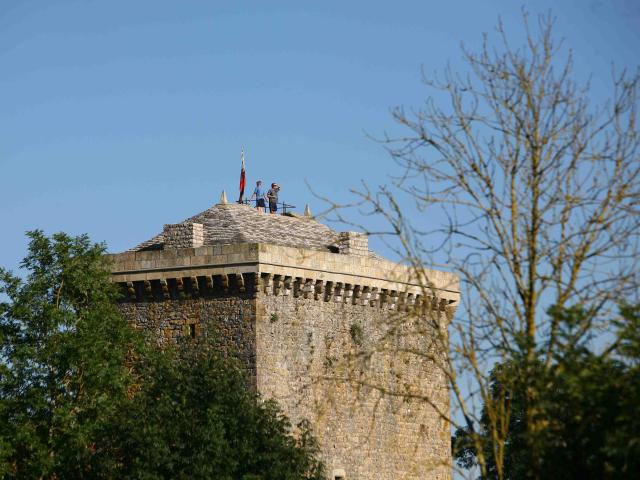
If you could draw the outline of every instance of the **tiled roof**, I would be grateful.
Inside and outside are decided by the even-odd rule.
[[[204,238],[203,245],[233,244],[242,243],[263,243],[322,250],[333,250],[337,248],[338,242],[338,233],[326,226],[308,217],[263,213],[249,206],[232,203],[218,204],[179,223],[199,223],[203,224]],[[164,249],[164,234],[160,233],[151,239],[140,244],[131,250],[135,251]]]

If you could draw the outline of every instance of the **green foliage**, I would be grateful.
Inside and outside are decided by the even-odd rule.
[[[92,244],[86,236],[73,238],[61,233],[49,238],[39,231],[29,232],[29,253],[21,265],[29,274],[25,281],[4,270],[0,270],[0,292],[8,299],[0,304],[0,478],[81,478],[98,468],[108,470],[108,465],[97,465],[96,442],[101,430],[115,418],[125,399],[131,376],[125,364],[129,351],[136,348],[137,339],[115,307],[117,291],[109,281],[104,246]]]
[[[118,313],[116,287],[110,283],[104,246],[92,244],[86,236],[73,238],[61,233],[48,238],[39,231],[30,232],[29,252],[22,265],[29,275],[23,280],[0,269],[0,293],[7,299],[0,304],[0,478],[19,479],[129,478],[134,479],[187,478],[250,479],[322,479],[322,466],[316,459],[317,447],[307,424],[299,424],[296,438],[291,435],[291,425],[273,403],[261,402],[248,386],[247,380],[230,360],[221,357],[208,340],[187,342],[179,348],[162,351],[147,346]]]
[[[351,338],[355,345],[360,346],[362,346],[363,342],[363,332],[362,328],[359,324],[355,323],[350,326],[350,334]]]
[[[186,342],[175,349],[157,353],[154,359],[144,365],[142,375],[149,379],[137,393],[128,409],[112,434],[116,445],[126,445],[122,473],[124,478],[145,479],[180,478],[250,479],[322,479],[322,465],[314,459],[318,450],[306,423],[299,426],[300,435],[297,439],[290,435],[291,426],[274,402],[260,402],[247,384],[246,378],[232,361],[221,356],[215,348],[216,342],[205,338],[196,343]]]
[[[538,358],[533,365],[527,365],[523,358],[495,366],[492,372],[491,394],[495,401],[504,402],[510,412],[508,431],[505,443],[504,479],[527,479],[534,466],[543,478],[610,479],[636,478],[640,467],[640,334],[640,308],[624,306],[617,322],[616,342],[604,353],[595,353],[589,346],[588,340],[583,340],[581,330],[588,316],[581,308],[564,310],[554,309],[550,313],[559,322],[561,339],[554,353],[552,365],[546,365]],[[470,468],[477,463],[477,453],[474,435],[478,435],[482,445],[490,479],[499,478],[492,442],[486,437],[490,435],[488,408],[484,407],[481,422],[481,432],[473,432],[468,428],[458,430],[453,439],[454,454],[459,467]],[[527,433],[525,412],[527,407],[527,398],[534,398],[535,421],[544,426],[533,436]],[[535,465],[530,454],[532,446],[542,453],[539,464]],[[526,390],[535,393],[527,397]]]
[[[270,317],[270,323],[276,323],[278,320],[278,315],[276,313],[272,313]]]

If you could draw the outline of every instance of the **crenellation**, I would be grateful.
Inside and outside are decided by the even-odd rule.
[[[399,296],[398,297],[398,292],[394,290],[392,290],[389,295],[389,309],[392,310],[396,310],[398,306]]]
[[[216,278],[219,279],[219,283],[224,294],[228,294],[229,292],[229,274],[224,273],[220,275],[216,275]]]
[[[349,304],[352,303],[353,287],[353,285],[349,283],[345,283],[344,286],[344,299],[345,303]]]
[[[235,275],[236,282],[236,286],[239,293],[245,293],[246,291],[245,283],[243,274],[239,273]]]
[[[317,300],[323,297],[324,289],[324,281],[322,280],[316,280],[314,290],[314,299]]]
[[[264,281],[262,275],[258,273],[254,273],[254,291],[257,292],[261,291],[262,288],[264,288]]]
[[[371,296],[371,287],[367,286],[364,286],[361,291],[361,294],[359,298],[361,306],[367,306],[369,303]]]
[[[297,277],[296,275],[294,282],[294,297],[299,298],[302,294],[303,281],[302,277]]]
[[[166,279],[160,279],[159,282],[161,287],[163,298],[168,300],[170,297],[169,288]]]
[[[133,301],[135,301],[137,297],[137,293],[133,283],[129,281],[125,283],[126,286],[127,298]]]
[[[408,311],[407,310],[408,302],[408,295],[406,291],[400,291],[398,297],[398,310],[404,312]]]
[[[200,277],[192,276],[190,277],[189,278],[189,287],[191,291],[192,295],[198,296],[200,293],[200,283],[199,278],[202,278]]]
[[[153,294],[151,282],[148,280],[144,280],[143,284],[144,284],[145,299],[153,299]]]
[[[176,291],[179,298],[184,296],[185,292],[184,286],[184,282],[182,277],[178,277],[174,279],[172,279],[172,280],[175,286]]]
[[[291,293],[293,287],[292,286],[292,277],[290,276],[284,276],[284,288],[282,294],[285,296],[289,296]]]
[[[269,273],[265,273],[267,274],[262,274],[262,277],[264,289],[264,293],[267,294],[271,294],[273,291],[273,276]]]
[[[360,301],[362,293],[362,287],[360,284],[356,284],[353,289],[353,303],[355,304]]]
[[[277,274],[276,274],[274,275],[273,276],[273,294],[277,296],[278,295],[280,294],[282,287],[282,276]]]
[[[389,298],[389,294],[388,289],[381,289],[380,293],[379,294],[379,298],[380,306],[384,306],[388,304]]]
[[[314,285],[314,283],[313,279],[305,279],[304,286],[302,287],[303,297],[308,300],[311,296],[314,289],[313,283]]]
[[[342,301],[343,282],[335,282],[333,292],[334,301],[337,303],[343,302]]]
[[[378,287],[372,287],[371,289],[370,306],[374,307],[378,305],[380,294],[378,291]]]

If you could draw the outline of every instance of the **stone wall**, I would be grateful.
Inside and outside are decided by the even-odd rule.
[[[195,298],[188,296],[182,299],[157,299],[138,302],[124,301],[119,306],[121,311],[134,327],[147,333],[161,345],[175,342],[182,338],[196,337],[204,334],[215,335],[216,342],[224,352],[238,359],[247,371],[250,383],[255,386],[256,361],[255,332],[256,304],[249,294],[244,295],[236,294],[217,297],[210,296]]]
[[[338,301],[258,293],[257,301],[256,338],[257,388],[266,398],[275,398],[294,423],[306,418],[312,422],[329,473],[343,471],[348,480],[450,479],[450,427],[425,401],[410,401],[405,398],[393,397],[394,393],[428,394],[444,413],[449,411],[446,379],[429,359],[405,352],[413,349],[438,356],[438,346],[430,329],[428,314],[415,317],[411,312],[392,310],[387,306],[354,304]]]

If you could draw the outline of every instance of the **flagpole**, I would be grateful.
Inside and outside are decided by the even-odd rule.
[[[241,163],[240,186],[240,193],[238,203],[242,204],[243,203],[243,199],[246,181],[245,163],[244,152],[244,148],[242,145],[241,152]]]

